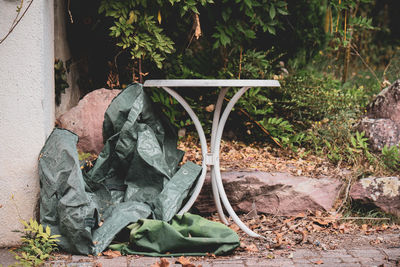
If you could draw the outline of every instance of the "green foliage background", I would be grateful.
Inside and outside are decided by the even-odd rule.
[[[333,163],[340,164],[344,162],[359,166],[382,165],[379,156],[370,153],[367,141],[362,133],[357,133],[353,128],[364,111],[368,103],[382,88],[384,83],[398,78],[400,35],[396,10],[400,10],[400,1],[389,0],[216,0],[102,0],[93,6],[98,6],[97,23],[93,25],[92,32],[107,28],[105,42],[109,48],[105,54],[111,68],[117,75],[122,86],[134,82],[157,78],[175,78],[280,79],[281,88],[266,89],[256,88],[249,91],[241,98],[227,127],[234,129],[238,138],[245,141],[272,142],[277,141],[282,147],[295,151],[299,147],[303,147],[314,153],[327,156]],[[180,106],[162,90],[151,89],[152,99],[158,103],[176,126],[194,130],[190,120]],[[205,128],[209,131],[212,112],[203,112],[217,97],[215,90],[182,89],[187,100],[202,117]],[[386,170],[398,171],[398,157],[393,148],[386,148],[382,156],[390,163]]]

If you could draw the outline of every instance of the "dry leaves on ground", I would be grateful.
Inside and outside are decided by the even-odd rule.
[[[300,213],[294,216],[282,216],[262,215],[250,218],[245,215],[240,216],[244,223],[252,230],[266,238],[261,239],[252,238],[245,234],[233,223],[229,227],[237,232],[241,239],[241,245],[238,249],[238,253],[270,255],[271,251],[276,254],[283,254],[290,258],[290,250],[301,247],[313,248],[323,250],[340,248],[342,240],[337,237],[345,234],[349,238],[352,236],[362,236],[385,233],[400,233],[400,226],[395,224],[385,224],[375,225],[371,223],[357,224],[357,220],[348,220],[339,214],[318,212]],[[378,237],[368,241],[371,245],[378,245],[384,242],[382,238]],[[216,221],[220,220],[216,214],[211,219]],[[400,243],[400,240],[394,242]]]
[[[255,144],[246,145],[245,143],[234,141],[222,141],[220,151],[220,166],[222,171],[227,170],[254,170],[270,172],[288,172],[298,176],[302,175],[304,176],[317,177],[333,175],[338,176],[346,175],[343,170],[339,170],[327,161],[318,157],[310,155],[305,155],[304,151],[299,150],[296,154],[286,151],[268,146],[262,146]],[[195,138],[191,136],[187,136],[178,143],[178,148],[185,151],[184,162],[191,161],[200,164],[202,159],[201,148],[199,144]]]

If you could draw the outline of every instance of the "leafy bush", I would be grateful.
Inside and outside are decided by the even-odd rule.
[[[399,145],[395,146],[388,147],[386,144],[382,150],[382,155],[384,164],[390,169],[394,170],[398,170],[400,167],[400,150]]]
[[[369,96],[365,94],[364,86],[343,86],[340,82],[332,76],[313,72],[307,70],[299,72],[286,78],[282,83],[283,96],[277,101],[277,105],[282,112],[286,113],[289,118],[294,121],[299,120],[306,124],[307,126],[311,126],[313,122],[318,121],[334,119],[339,112],[346,111],[352,113],[352,117],[356,117],[360,112],[361,109],[365,107],[368,102]]]
[[[22,243],[22,246],[16,250],[17,252],[12,251],[15,255],[15,259],[17,259],[21,265],[26,266],[38,266],[44,263],[45,260],[49,258],[52,252],[57,250],[57,242],[60,242],[57,238],[61,235],[51,235],[51,230],[48,225],[44,230],[44,227],[35,220],[30,219],[29,223],[23,220],[20,221],[25,227],[22,233],[24,233],[21,239]]]

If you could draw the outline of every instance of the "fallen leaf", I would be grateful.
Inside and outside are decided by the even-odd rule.
[[[329,225],[332,221],[330,220],[326,220],[318,218],[316,218],[312,217],[312,219],[314,222],[319,224],[325,226]]]
[[[169,262],[166,258],[162,258],[161,257],[160,262],[157,262],[150,266],[151,267],[169,267],[170,263]]]
[[[368,225],[367,224],[363,224],[361,227],[364,232],[367,232],[368,230]]]
[[[196,38],[196,39],[200,39],[199,38],[202,34],[201,28],[200,26],[200,22],[198,14],[194,14],[194,18],[195,22],[194,24],[195,30],[195,34],[194,34]]]
[[[186,258],[183,256],[182,256],[176,261],[179,263],[184,267],[197,267],[192,263],[190,261],[190,259]]]
[[[210,112],[214,111],[215,106],[213,105],[215,104],[211,104],[206,107],[205,106],[205,110],[208,112]]]
[[[286,219],[282,222],[285,224],[286,224],[294,220],[295,218],[296,217],[293,217]]]
[[[301,239],[300,243],[303,243],[307,241],[308,234],[309,233],[305,230],[300,231],[302,230],[297,230],[294,232],[300,233],[302,236],[302,241]]]
[[[211,253],[207,253],[205,254],[209,257],[211,257],[215,259],[216,257],[216,255]]]
[[[245,249],[246,251],[251,252],[259,252],[259,251],[258,247],[254,244],[251,244],[245,247]]]
[[[268,259],[275,259],[275,255],[272,253],[268,253],[266,257]]]
[[[282,236],[283,238],[283,233],[276,233],[275,243],[276,241],[275,247],[279,247],[283,244],[283,240]]]
[[[102,254],[108,258],[109,258],[109,259],[118,257],[122,256],[120,251],[114,250],[109,249],[109,250],[103,252]]]
[[[306,217],[305,213],[301,212],[295,215],[296,220],[298,218],[302,218]]]
[[[230,228],[234,231],[236,232],[240,230],[240,227],[236,224],[230,224],[229,227]]]

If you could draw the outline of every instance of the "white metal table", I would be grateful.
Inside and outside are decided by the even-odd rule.
[[[207,166],[211,166],[211,177],[212,189],[214,200],[220,218],[226,225],[228,222],[222,209],[221,200],[226,210],[233,220],[244,232],[253,237],[261,237],[251,230],[242,222],[233,209],[227,197],[223,186],[220,168],[219,154],[222,135],[225,124],[230,113],[235,104],[244,93],[249,89],[253,87],[280,87],[279,81],[273,80],[222,80],[218,79],[214,80],[202,79],[172,79],[168,80],[146,80],[143,87],[161,87],[179,102],[187,112],[193,121],[199,136],[202,153],[202,171],[197,183],[190,198],[178,214],[182,214],[190,209],[198,196],[204,183],[207,170]],[[204,131],[198,118],[186,101],[175,91],[170,87],[222,87],[218,97],[214,112],[212,125],[210,149],[209,153],[206,139]],[[220,116],[224,98],[229,87],[241,87],[241,89],[234,95],[225,108],[221,116]]]

